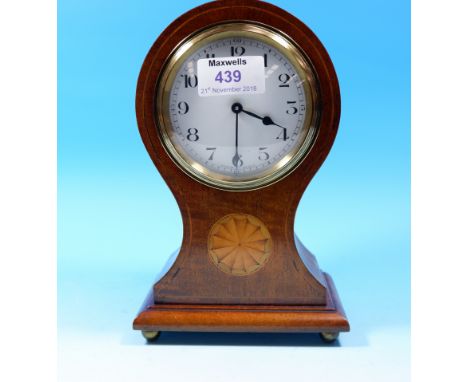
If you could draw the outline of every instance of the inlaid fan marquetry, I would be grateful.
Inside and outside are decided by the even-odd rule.
[[[215,223],[210,231],[208,242],[209,255],[218,268],[226,273],[238,276],[248,275],[262,268],[270,255],[271,251],[272,242],[270,234],[264,224],[258,219],[250,215],[244,214],[231,214],[222,218]]]

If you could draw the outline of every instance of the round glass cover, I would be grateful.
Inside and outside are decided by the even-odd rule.
[[[156,101],[160,131],[166,150],[180,167],[190,175],[200,181],[219,188],[237,190],[258,188],[276,181],[294,169],[309,150],[316,134],[319,115],[318,88],[312,65],[306,60],[299,49],[285,36],[266,27],[243,23],[233,23],[214,27],[201,32],[188,39],[176,49],[166,63],[159,85]]]

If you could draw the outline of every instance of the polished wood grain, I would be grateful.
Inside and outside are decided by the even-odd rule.
[[[323,306],[247,305],[220,305],[154,304],[154,297],[151,291],[133,324],[134,329],[146,331],[194,331],[217,332],[344,332],[349,331],[350,327],[332,281],[328,275],[324,274],[327,284],[327,304]]]
[[[329,153],[337,132],[340,113],[340,96],[338,82],[332,63],[325,49],[311,30],[298,19],[281,9],[268,3],[250,0],[223,0],[205,4],[184,14],[168,26],[152,46],[143,64],[138,81],[136,99],[137,120],[142,139],[151,158],[176,199],[182,214],[183,224],[183,241],[177,258],[167,273],[154,285],[151,295],[152,305],[135,320],[135,328],[171,330],[176,329],[193,330],[197,328],[234,330],[233,322],[246,319],[252,326],[238,324],[244,329],[261,330],[263,320],[265,329],[291,329],[319,331],[318,327],[329,329],[334,325],[323,324],[323,311],[331,308],[330,301],[338,301],[336,294],[332,294],[329,283],[319,268],[315,258],[294,236],[294,218],[298,204],[305,189]],[[156,100],[158,81],[167,59],[171,53],[185,38],[205,28],[224,22],[237,21],[265,24],[285,33],[300,47],[314,69],[318,80],[320,103],[320,119],[315,143],[304,159],[292,173],[276,183],[257,190],[234,192],[219,190],[198,182],[181,171],[166,152],[158,132]],[[233,214],[254,216],[265,226],[269,234],[268,260],[257,270],[241,277],[226,269],[222,270],[215,266],[210,252],[214,244],[209,242],[210,230],[222,218]],[[343,312],[336,309],[327,322],[335,321],[335,328],[342,330],[349,328]],[[209,310],[193,310],[203,305],[218,307],[229,305],[242,307],[251,306],[253,310],[249,313],[239,308],[216,313],[216,308]],[[288,310],[279,319],[278,311],[260,314],[255,306],[286,306]],[[304,307],[319,307],[319,311],[311,311],[309,316],[295,317],[305,321],[300,324],[290,317],[296,313],[303,314]],[[175,306],[186,306],[185,310],[177,310]],[[216,317],[224,317],[219,323]],[[176,310],[166,309],[171,305]],[[172,316],[174,324],[169,323]]]

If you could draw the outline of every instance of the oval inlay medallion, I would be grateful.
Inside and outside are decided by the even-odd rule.
[[[236,276],[243,276],[251,274],[262,268],[270,255],[272,246],[272,240],[269,232],[265,225],[257,218],[251,215],[245,214],[229,214],[218,220],[211,228],[208,239],[208,249],[210,257],[217,267],[224,272]]]

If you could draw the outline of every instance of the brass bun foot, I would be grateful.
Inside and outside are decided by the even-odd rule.
[[[337,340],[338,336],[339,336],[339,332],[321,332],[320,335],[323,341],[327,343],[331,343]]]
[[[153,342],[159,337],[160,333],[159,331],[141,331],[143,337],[149,342]]]

